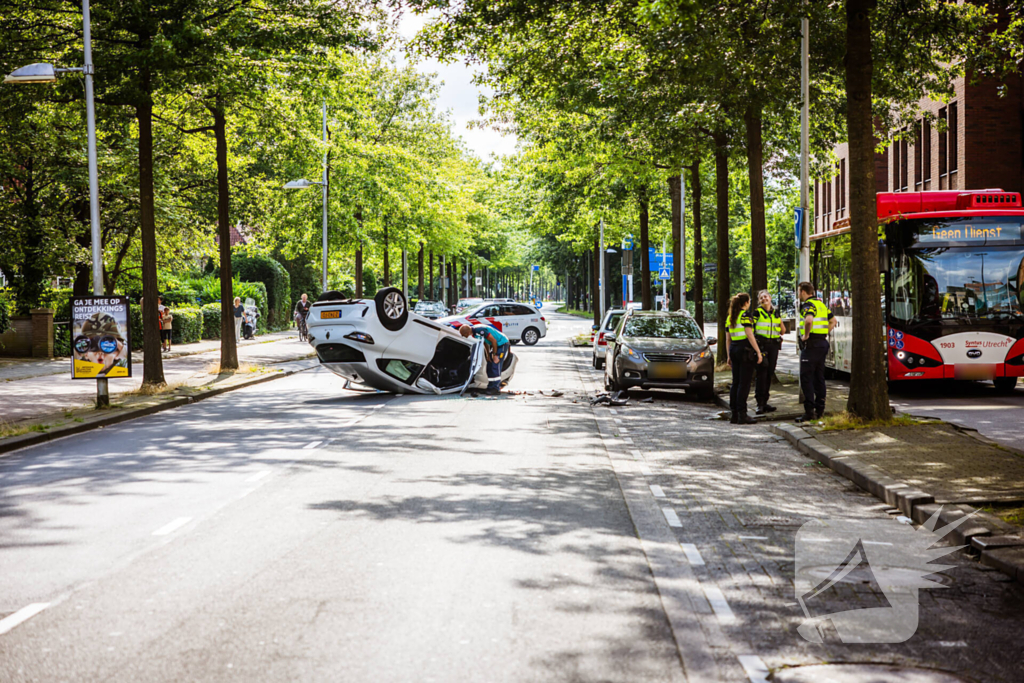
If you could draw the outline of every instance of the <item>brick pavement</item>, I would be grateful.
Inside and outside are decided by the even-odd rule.
[[[942,580],[949,588],[920,590],[920,624],[916,634],[903,644],[847,645],[837,641],[815,645],[802,639],[796,631],[804,616],[795,598],[793,553],[797,528],[809,520],[829,517],[888,520],[887,506],[827,468],[807,459],[762,426],[736,427],[716,418],[719,409],[666,393],[657,393],[653,404],[635,403],[620,409],[593,408],[598,420],[606,420],[613,430],[605,445],[626,450],[644,475],[663,507],[675,512],[681,524],[674,530],[687,558],[713,609],[714,589],[719,589],[734,617],[702,615],[701,622],[712,640],[722,680],[746,680],[739,656],[754,653],[772,669],[826,662],[878,662],[929,667],[953,672],[971,681],[1024,681],[1019,662],[1019,632],[1024,619],[1024,588],[959,551],[941,562],[955,565]],[[838,583],[824,595],[829,611],[884,606],[884,596],[875,584]],[[574,351],[584,385],[592,395],[600,389],[600,373],[591,369],[586,354]],[[713,630],[720,629],[723,639],[713,639]]]

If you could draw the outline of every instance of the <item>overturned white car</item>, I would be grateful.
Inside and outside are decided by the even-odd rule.
[[[379,291],[373,299],[346,299],[336,291],[325,292],[312,304],[307,320],[309,342],[314,348],[321,364],[336,374],[355,383],[394,393],[441,394],[463,393],[467,388],[486,389],[488,381],[483,343],[474,337],[464,338],[454,329],[437,323],[410,311],[405,296],[398,288],[388,287]],[[517,358],[510,352],[502,363],[501,380],[506,383],[514,374]]]

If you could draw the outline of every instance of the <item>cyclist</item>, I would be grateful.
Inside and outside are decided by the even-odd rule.
[[[310,308],[311,304],[308,300],[307,294],[303,293],[300,299],[296,304],[294,311],[294,319],[296,323],[301,341],[306,341],[308,336],[308,331],[306,321]]]

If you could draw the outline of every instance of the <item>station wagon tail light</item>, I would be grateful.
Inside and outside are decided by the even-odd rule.
[[[546,323],[546,318],[542,316],[540,318],[541,321],[545,321]]]
[[[361,332],[353,332],[346,335],[345,334],[345,338],[363,343],[373,345],[374,341],[371,335]]]
[[[607,345],[607,343],[605,339],[605,332],[601,332],[598,338],[598,345]]]

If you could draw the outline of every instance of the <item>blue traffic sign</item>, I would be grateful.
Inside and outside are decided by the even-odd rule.
[[[672,270],[674,265],[674,254],[670,252],[660,253],[656,253],[653,247],[649,247],[649,265],[651,272],[657,272],[664,269]]]
[[[795,225],[795,237],[796,247],[799,249],[802,245],[803,217],[803,210],[800,208],[796,208],[794,217]]]
[[[670,271],[666,269],[661,269],[658,276],[660,280],[670,280],[671,276]]]
[[[533,265],[532,268],[533,271],[538,271],[540,270],[540,266],[538,265]]]

